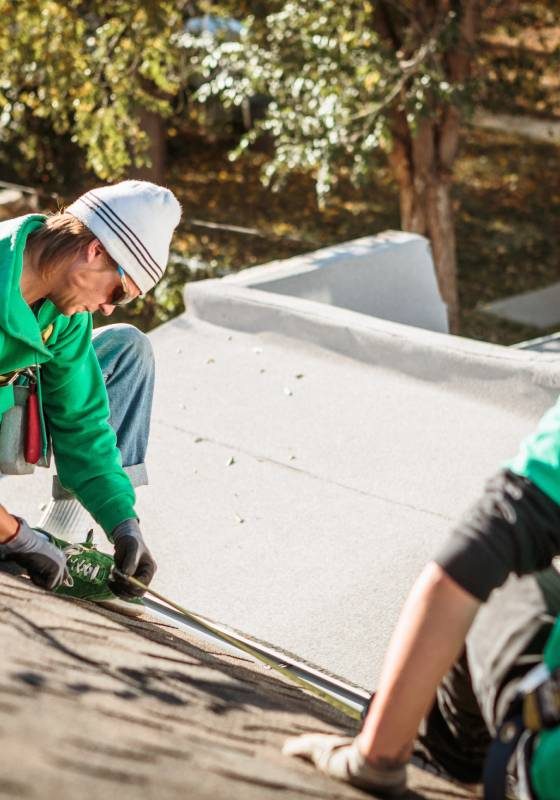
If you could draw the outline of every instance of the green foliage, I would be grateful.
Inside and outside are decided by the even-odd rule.
[[[49,148],[44,136],[68,137],[85,152],[87,166],[101,178],[114,180],[122,176],[131,165],[141,166],[146,163],[147,140],[139,121],[140,110],[145,109],[168,115],[171,109],[170,99],[179,89],[181,50],[176,43],[182,24],[182,3],[116,0],[0,0],[0,64],[0,146],[7,152],[17,151],[22,161],[32,164],[39,170],[49,169]]]
[[[445,52],[454,46],[460,17],[443,5],[423,25],[414,15],[414,3],[378,3],[359,0],[309,0],[305,3],[291,0],[284,3],[260,3],[259,13],[244,15],[246,4],[219,3],[208,5],[215,14],[235,14],[246,26],[239,41],[220,40],[216,35],[201,36],[185,35],[181,41],[188,50],[191,68],[198,70],[202,83],[196,95],[202,104],[217,95],[229,107],[260,94],[269,99],[266,114],[243,139],[232,157],[236,157],[263,133],[274,140],[274,158],[264,167],[264,179],[275,186],[291,170],[311,171],[316,178],[318,195],[325,196],[346,167],[356,181],[370,174],[373,150],[380,147],[387,150],[391,142],[391,118],[397,108],[403,110],[412,129],[425,114],[439,114],[444,105],[467,102],[467,86],[450,82]],[[376,20],[380,5],[390,6],[392,29],[398,33],[395,41],[384,34]]]

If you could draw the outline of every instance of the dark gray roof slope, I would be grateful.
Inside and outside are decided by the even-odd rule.
[[[364,797],[359,791],[326,778],[307,765],[282,756],[279,750],[285,737],[302,732],[349,730],[344,717],[243,657],[224,655],[150,619],[131,620],[86,604],[64,600],[36,589],[26,579],[0,574],[0,648],[3,654],[0,684],[0,796],[12,798],[87,798],[116,797],[120,800],[230,800],[237,797],[246,800],[321,798],[328,800]],[[410,798],[463,798],[469,796],[435,778],[412,767],[411,778],[418,792]]]

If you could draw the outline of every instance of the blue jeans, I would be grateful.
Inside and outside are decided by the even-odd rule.
[[[109,421],[115,431],[123,465],[134,486],[140,486],[148,483],[145,461],[149,435],[155,372],[153,351],[148,337],[132,325],[115,324],[93,330],[92,343],[100,365],[109,398],[110,416]]]

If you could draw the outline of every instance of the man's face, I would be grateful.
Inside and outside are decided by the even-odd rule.
[[[98,240],[93,240],[84,253],[80,255],[61,273],[48,296],[60,312],[66,316],[81,312],[99,312],[108,317],[114,310],[115,304],[114,300],[122,294],[122,285],[121,278],[116,268],[108,262],[106,252]],[[128,275],[126,279],[127,287],[134,296],[139,296],[140,290]]]

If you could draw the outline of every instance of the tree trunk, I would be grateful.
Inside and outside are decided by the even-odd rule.
[[[141,108],[139,112],[141,126],[149,139],[149,146],[147,154],[150,164],[142,167],[132,167],[128,172],[128,177],[160,183],[164,181],[165,170],[166,140],[165,123],[162,117],[157,113]]]
[[[451,180],[449,176],[437,175],[427,189],[426,205],[428,224],[428,233],[432,246],[434,261],[438,266],[438,282],[441,295],[447,305],[449,328],[451,333],[459,334],[460,328],[460,311],[457,276],[456,244],[454,218],[451,199]]]
[[[421,234],[430,238],[440,294],[447,306],[450,332],[459,333],[459,303],[457,282],[456,247],[451,192],[451,173],[442,167],[438,156],[444,139],[440,125],[427,121],[421,124],[415,136],[411,134],[403,114],[395,119],[394,146],[389,157],[399,188],[401,227],[405,230]]]
[[[450,332],[458,334],[460,321],[454,217],[451,195],[452,171],[458,148],[460,125],[460,115],[458,109],[450,105],[444,105],[434,111],[431,117],[420,121],[415,131],[411,130],[403,110],[395,110],[392,119],[393,148],[388,157],[399,186],[401,225],[403,229],[423,235],[430,238],[440,293],[447,306]],[[469,76],[475,41],[478,6],[477,0],[462,0],[458,36],[446,53],[436,55],[453,85],[464,82]],[[391,17],[389,4],[381,3],[376,18],[376,29],[391,46],[398,50],[402,47],[402,39]],[[434,23],[434,14],[449,11],[450,0],[440,0],[437,4],[419,2],[416,6],[417,19],[426,32]]]

